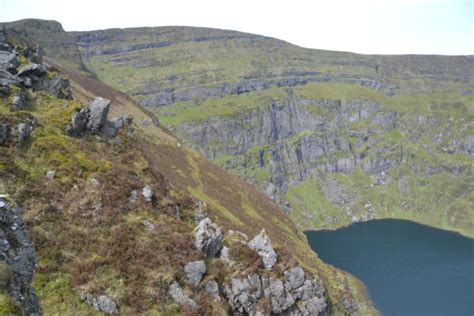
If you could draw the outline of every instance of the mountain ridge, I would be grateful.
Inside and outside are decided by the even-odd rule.
[[[290,308],[296,312],[310,309],[330,313],[349,313],[356,310],[372,314],[377,313],[367,298],[361,283],[347,274],[321,262],[310,249],[303,235],[272,201],[242,180],[233,176],[186,146],[159,125],[153,115],[137,106],[130,98],[100,82],[41,55],[41,50],[24,43],[18,32],[7,30],[6,54],[16,65],[7,64],[10,76],[2,69],[2,86],[0,102],[1,137],[0,174],[0,189],[9,194],[8,205],[12,199],[22,206],[22,216],[37,253],[36,272],[32,283],[45,314],[143,313],[205,313],[225,314],[231,311],[281,311]],[[228,258],[211,258],[197,248],[196,221],[201,223],[203,217],[212,218],[222,238],[220,246],[228,247]],[[278,258],[273,270],[264,269],[260,256],[246,245],[245,239],[260,234]],[[0,293],[0,310],[10,312],[25,308],[21,301],[10,302],[8,290],[2,285]],[[281,291],[283,285],[293,273],[305,283],[303,288],[299,281]],[[17,140],[17,124],[29,124],[28,133]],[[115,136],[104,133],[104,126],[118,129]],[[203,288],[209,284],[216,289],[211,297]],[[238,290],[249,294],[249,300],[238,299]],[[205,273],[193,270],[196,263],[199,267],[204,261]],[[267,293],[254,294],[254,289],[259,284]],[[8,274],[9,268],[2,266],[2,275]],[[98,96],[110,98],[110,110],[106,100]],[[235,289],[240,283],[248,288]],[[13,52],[12,41],[19,53]],[[190,278],[199,284],[189,283]],[[2,196],[2,208],[6,205]]]

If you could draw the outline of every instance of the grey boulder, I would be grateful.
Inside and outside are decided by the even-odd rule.
[[[195,261],[187,263],[184,268],[184,272],[185,272],[187,278],[187,282],[192,285],[198,285],[201,281],[207,269],[204,260],[198,260],[200,261]]]
[[[254,237],[247,245],[258,253],[262,260],[266,270],[271,270],[277,261],[277,255],[273,248],[269,238],[268,237],[263,229],[260,234]]]
[[[107,119],[108,114],[110,105],[110,100],[100,97],[98,97],[92,101],[89,106],[89,116],[87,124],[87,129],[94,133],[98,133],[105,124]]]

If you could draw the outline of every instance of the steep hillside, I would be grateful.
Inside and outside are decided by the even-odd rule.
[[[193,150],[183,145],[150,114],[139,107],[127,96],[80,72],[78,67],[56,64],[61,59],[43,57],[27,27],[20,32],[16,27],[0,33],[0,188],[1,194],[0,243],[9,247],[0,249],[0,312],[7,314],[30,313],[53,315],[88,315],[101,312],[111,314],[207,314],[291,312],[297,314],[375,314],[361,284],[351,276],[321,262],[309,247],[304,236],[270,199],[239,178],[231,175]]]
[[[474,195],[473,184],[474,127],[473,122],[474,100],[474,61],[472,56],[375,56],[305,49],[277,40],[261,36],[221,30],[183,27],[160,27],[70,33],[86,67],[103,81],[125,93],[158,116],[159,120],[188,144],[236,175],[254,184],[285,209],[301,229],[333,228],[372,218],[404,218],[474,236]],[[51,57],[58,58],[52,43],[44,42],[46,46],[51,45]]]

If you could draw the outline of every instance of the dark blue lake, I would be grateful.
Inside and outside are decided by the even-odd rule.
[[[376,307],[383,315],[418,316],[428,315],[467,316],[474,316],[474,239],[464,237],[459,234],[433,228],[408,221],[387,219],[359,223],[334,231],[310,231],[306,232],[310,245],[318,254],[322,260],[348,272],[360,279],[366,285],[370,297]]]

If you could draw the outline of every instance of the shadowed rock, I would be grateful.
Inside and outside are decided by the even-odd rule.
[[[223,244],[223,237],[221,229],[214,223],[208,218],[204,218],[197,226],[194,231],[195,240],[195,244],[196,248],[207,254],[207,257],[215,257],[219,253],[222,248]]]

